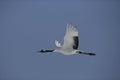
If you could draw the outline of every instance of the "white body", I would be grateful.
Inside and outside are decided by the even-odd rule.
[[[71,50],[60,48],[58,49],[56,49],[52,52],[57,52],[61,53],[65,55],[70,55],[77,54],[79,53],[75,53],[80,50],[73,50],[75,49]]]

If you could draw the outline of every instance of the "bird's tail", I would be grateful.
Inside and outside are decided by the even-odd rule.
[[[42,50],[36,52],[44,53],[49,52],[53,52],[55,50],[46,50],[42,49]]]

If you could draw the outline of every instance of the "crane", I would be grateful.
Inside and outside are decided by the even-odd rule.
[[[57,40],[55,40],[55,44],[57,48],[55,49],[47,50],[49,49],[42,49],[39,51],[37,52],[43,53],[52,52],[56,52],[61,53],[65,55],[81,54],[84,54],[93,56],[97,55],[95,53],[87,52],[80,50],[78,50],[79,42],[78,34],[78,30],[77,30],[76,26],[69,24],[67,24],[66,31],[66,35],[65,33],[63,45],[61,45],[61,43]]]

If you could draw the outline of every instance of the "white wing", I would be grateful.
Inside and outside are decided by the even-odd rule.
[[[60,43],[58,42],[60,41],[55,40],[55,43],[56,47],[59,47],[57,48],[62,47]]]
[[[66,49],[77,49],[78,47],[79,42],[78,37],[78,31],[75,27],[70,24],[67,24],[67,26],[66,33],[64,37],[64,41],[63,48]]]

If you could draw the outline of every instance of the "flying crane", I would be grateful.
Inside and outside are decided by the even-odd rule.
[[[78,32],[77,28],[74,26],[70,24],[67,24],[66,31],[66,33],[64,37],[64,42],[62,46],[61,43],[59,41],[55,40],[55,44],[57,48],[53,50],[51,50],[43,49],[37,52],[43,53],[52,52],[56,52],[61,53],[65,55],[81,54],[84,54],[93,56],[97,55],[95,53],[87,52],[80,50],[78,50],[79,43]]]

